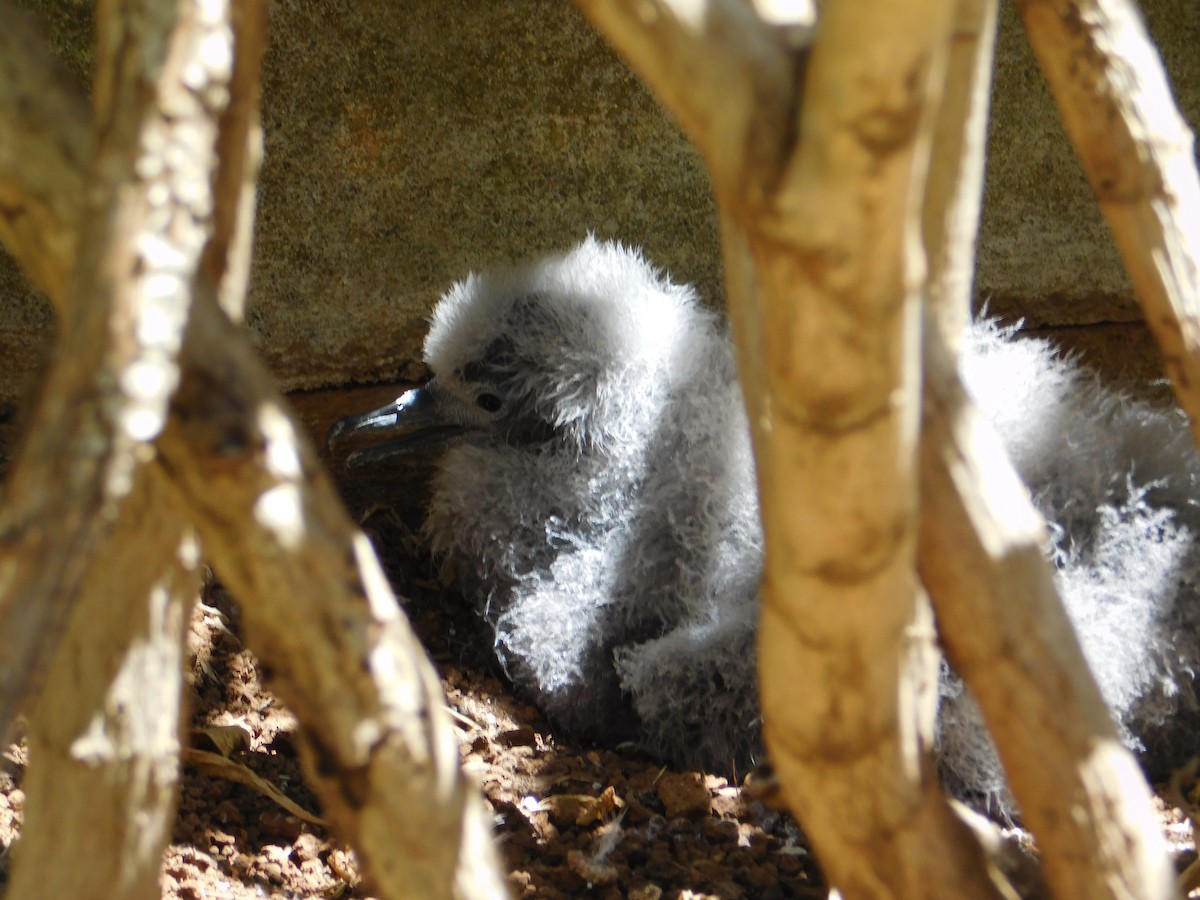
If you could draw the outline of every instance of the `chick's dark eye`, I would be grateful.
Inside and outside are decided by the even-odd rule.
[[[498,411],[503,404],[501,398],[492,393],[481,393],[476,398],[476,403],[478,407],[485,411],[490,413]]]

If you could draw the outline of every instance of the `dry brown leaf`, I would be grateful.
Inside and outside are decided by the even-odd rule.
[[[548,812],[552,821],[559,826],[571,824],[584,826],[603,819],[615,811],[626,806],[625,802],[617,796],[613,787],[609,786],[598,796],[582,794],[556,794],[541,799],[531,811],[543,811]]]
[[[242,724],[227,724],[225,725],[209,725],[193,729],[193,735],[202,735],[209,740],[221,756],[228,758],[236,751],[249,748],[252,737],[250,730]]]
[[[198,770],[210,776],[244,784],[268,798],[290,814],[310,824],[325,827],[325,820],[305,810],[289,798],[274,784],[259,776],[244,765],[228,759],[220,754],[190,748],[184,751],[184,761]]]
[[[586,825],[604,818],[627,804],[615,793],[615,788],[610,785],[597,797],[582,797],[582,807],[575,820],[576,825]]]

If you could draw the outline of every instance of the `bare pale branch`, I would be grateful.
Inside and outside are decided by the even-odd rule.
[[[207,278],[197,284],[199,300],[182,354],[188,362],[203,354],[202,367],[186,362],[181,393],[192,400],[175,403],[160,457],[149,469],[196,522],[213,561],[243,602],[252,643],[305,728],[300,744],[311,781],[336,829],[353,842],[380,897],[496,897],[504,891],[482,802],[459,770],[455,737],[441,710],[445,703],[432,668],[408,627],[364,537],[349,522],[332,487],[243,335],[221,312]],[[72,241],[15,240],[10,250],[29,269],[73,268]],[[83,182],[70,157],[56,149],[62,137],[51,122],[30,150],[64,169],[61,179],[46,178],[48,192]],[[0,174],[23,209],[24,154],[0,157]],[[255,138],[252,118],[224,147],[250,146]],[[78,210],[78,196],[52,196],[49,210]],[[12,534],[14,558],[38,550],[26,537]],[[239,485],[222,505],[213,485],[231,479]],[[36,55],[28,61],[48,80],[56,78]],[[74,217],[49,224],[69,237]],[[243,192],[242,210],[248,175],[225,182]],[[214,456],[198,459],[197,448]]]
[[[1049,563],[1043,557],[1047,534],[994,429],[976,411],[958,379],[955,352],[969,315],[975,242],[980,207],[992,49],[996,15],[996,0],[959,0],[959,14],[926,194],[925,237],[930,263],[924,353],[924,428],[921,447],[922,509],[918,564],[937,611],[943,644],[953,665],[975,692],[1029,826],[1038,837],[1047,882],[1060,897],[1170,897],[1173,890],[1164,847],[1152,811],[1148,788],[1117,734],[1056,591]],[[998,650],[1021,646],[1020,656]],[[1068,817],[1058,813],[1065,804],[1075,812]]]
[[[209,282],[216,285],[221,308],[233,322],[242,322],[249,281],[257,194],[257,181],[263,153],[263,141],[260,110],[261,90],[261,65],[267,39],[267,9],[264,0],[238,0],[230,7],[230,23],[235,36],[233,62],[229,86],[230,100],[218,123],[217,152],[218,163],[213,186],[213,231],[201,261],[201,267]]]
[[[445,702],[437,676],[398,606],[366,537],[351,525],[311,445],[290,416],[270,376],[243,333],[219,313],[211,295],[202,294],[186,349],[189,366],[161,446],[164,465],[223,580],[240,599],[247,640],[271,674],[271,682],[305,726],[298,737],[309,780],[320,796],[325,815],[357,851],[382,896],[493,897],[503,889],[480,797],[460,772],[456,734],[444,712]]]
[[[827,4],[806,74],[797,141],[762,235],[750,230],[762,299],[762,347],[742,350],[766,354],[770,424],[758,449],[768,551],[759,644],[764,723],[774,765],[832,880],[846,897],[997,896],[973,837],[945,803],[929,757],[936,672],[932,626],[915,578],[917,411],[919,407],[920,210],[924,179],[951,22],[951,2]]]
[[[1191,419],[1193,435],[1200,441],[1200,187],[1192,133],[1174,103],[1162,62],[1142,23],[1136,6],[1128,0],[1018,0],[1016,5],[1067,132],[1111,230],[1180,403]]]
[[[761,54],[724,54],[719,85],[680,77],[690,70],[657,64],[654,58],[704,60],[710,49],[692,28],[639,22],[635,4],[609,4],[610,18],[585,10],[678,117],[707,160],[720,204],[728,295],[754,433],[768,550],[759,649],[764,721],[772,759],[831,880],[846,897],[995,896],[973,836],[948,809],[928,758],[936,661],[929,615],[915,579],[918,289],[920,285],[918,195],[929,140],[927,107],[949,31],[950,3],[826,3],[811,58],[801,49],[768,59],[760,78]],[[777,33],[759,22],[762,42]],[[766,90],[736,88],[762,83]]]
[[[48,244],[20,239],[15,251],[69,253],[74,243],[61,235],[87,218],[92,223],[78,244],[79,258],[61,271],[72,272],[56,357],[9,485],[0,524],[5,543],[4,565],[9,569],[1,611],[13,637],[6,658],[1,674],[3,723],[10,722],[14,703],[43,669],[45,650],[65,622],[99,546],[112,537],[112,525],[139,472],[154,455],[150,447],[165,422],[168,399],[179,379],[178,358],[190,303],[190,285],[209,231],[209,179],[213,164],[214,120],[228,96],[228,72],[202,64],[193,82],[217,85],[216,93],[194,91],[164,69],[224,25],[218,17],[179,23],[175,16],[134,9],[109,22],[102,7],[97,22],[112,41],[102,44],[96,77],[106,86],[97,120],[98,140],[82,205],[61,198],[49,173],[28,181],[49,200],[21,203],[21,174],[3,179],[17,198],[12,209],[38,208],[71,219],[45,222],[46,233],[60,238]],[[74,131],[67,130],[56,154],[4,159],[14,173],[32,159],[34,170],[46,173],[49,161],[73,163]],[[71,91],[51,89],[59,116],[70,114]],[[139,39],[124,32],[127,22],[138,22],[151,49],[138,54]],[[24,137],[52,142],[58,135],[41,131]],[[45,272],[54,266],[34,263],[33,270]],[[66,179],[67,187],[78,184],[78,176]],[[56,80],[52,71],[40,84]]]
[[[958,0],[946,71],[945,86],[935,125],[922,220],[928,274],[926,288],[927,300],[945,344],[955,356],[971,314],[971,294],[974,275],[976,242],[982,198],[998,0]]]
[[[1005,454],[998,435],[971,404],[936,327],[930,324],[926,348],[925,430],[922,443],[923,511],[920,549],[921,573],[934,597],[946,655],[973,690],[990,727],[1027,825],[1037,834],[1047,880],[1058,897],[1169,899],[1175,895],[1173,879],[1147,784],[1131,754],[1120,741],[1059,598],[1043,549],[1047,539],[1041,519]]]
[[[20,854],[15,857],[8,884],[9,896],[38,900],[106,900],[115,896],[136,900],[156,900],[161,894],[162,853],[172,833],[180,766],[180,724],[186,660],[185,633],[198,586],[196,541],[180,542],[183,530],[174,501],[156,472],[143,470],[135,479],[135,486],[114,525],[114,535],[128,537],[128,543],[108,542],[122,549],[92,569],[27,719],[26,737],[30,758],[22,784],[26,797]]]
[[[231,55],[229,26],[211,4],[207,15],[155,16],[153,7],[132,5],[119,13],[102,4],[97,17],[113,41],[101,49],[98,65],[110,92],[86,190],[81,159],[89,115],[30,28],[5,7],[0,13],[20,39],[2,55],[21,75],[1,92],[0,110],[24,115],[27,130],[0,143],[0,170],[14,204],[6,205],[4,234],[22,257],[35,259],[34,277],[65,308],[60,349],[28,444],[14,475],[4,516],[19,536],[15,555],[32,568],[5,586],[6,654],[22,668],[22,682],[4,696],[10,712],[26,686],[35,680],[61,626],[69,620],[58,656],[30,718],[25,831],[9,890],[22,897],[157,897],[162,851],[168,838],[178,782],[185,626],[196,584],[197,549],[160,483],[147,466],[149,443],[165,417],[167,397],[178,379],[177,363],[193,278],[208,234],[215,120],[228,93],[228,72],[209,64],[218,45]],[[81,270],[71,282],[85,197],[92,197],[93,224],[82,244]],[[43,534],[40,555],[27,556],[30,534]],[[77,501],[78,515],[64,523],[57,516]],[[33,232],[21,210],[40,210]],[[62,581],[52,578],[59,559],[68,565]]]
[[[716,192],[725,194],[723,202],[741,207],[746,201],[744,191],[762,196],[761,182],[769,182],[783,162],[789,113],[796,99],[795,60],[780,32],[765,27],[752,8],[740,0],[576,0],[576,6],[609,41],[634,72],[642,77],[706,158]]]

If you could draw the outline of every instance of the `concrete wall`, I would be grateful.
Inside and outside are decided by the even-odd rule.
[[[565,0],[408,0],[273,1],[265,83],[266,162],[262,180],[250,323],[262,351],[287,388],[311,387],[414,373],[425,316],[443,288],[468,271],[567,246],[590,230],[644,245],[652,258],[720,303],[720,261],[712,202],[699,159],[653,102]],[[978,291],[998,313],[1027,316],[1037,324],[1121,321],[1137,317],[1130,291],[1011,10],[1007,3],[1000,43],[985,218],[979,257]],[[10,401],[45,347],[52,321],[45,305],[28,291],[8,260],[0,258],[0,398]],[[1156,0],[1147,6],[1148,20],[1173,74],[1179,102],[1193,123],[1200,121],[1200,20],[1192,3]],[[83,78],[89,66],[87,8],[67,0],[25,0],[38,8],[60,52]]]
[[[589,231],[641,244],[682,277],[699,280],[711,295],[719,286],[717,238],[712,204],[700,161],[652,99],[563,0],[490,3],[436,0],[413,3],[283,0],[275,5],[265,91],[267,150],[251,321],[274,368],[292,385],[313,385],[393,371],[417,355],[428,309],[450,282],[472,270],[564,247]]]

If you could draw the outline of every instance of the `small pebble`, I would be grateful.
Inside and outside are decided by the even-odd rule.
[[[656,789],[659,798],[664,805],[667,817],[671,819],[681,816],[699,816],[708,815],[711,811],[711,795],[699,772],[687,772],[683,773],[665,773],[659,781]]]

